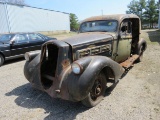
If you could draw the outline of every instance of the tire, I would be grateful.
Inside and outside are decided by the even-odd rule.
[[[93,107],[97,105],[97,104],[101,102],[104,97],[106,89],[106,82],[107,84],[106,78],[103,72],[102,72],[95,78],[94,83],[94,85],[93,85],[91,90],[87,96],[83,101],[82,99],[82,104],[88,107]]]
[[[4,57],[0,54],[0,67],[3,65],[4,61]]]

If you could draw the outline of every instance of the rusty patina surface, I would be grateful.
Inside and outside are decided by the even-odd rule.
[[[95,79],[101,72],[105,74],[106,80],[110,78],[117,82],[124,72],[124,70],[130,67],[136,59],[139,59],[142,54],[141,54],[146,48],[146,43],[144,39],[140,39],[140,19],[135,15],[124,15],[106,15],[93,17],[83,20],[82,24],[87,22],[94,21],[100,21],[111,20],[117,21],[117,26],[115,31],[108,31],[104,32],[100,31],[90,31],[81,33],[81,31],[78,35],[59,41],[50,41],[45,43],[42,47],[42,52],[33,59],[29,61],[27,61],[25,66],[24,71],[25,76],[30,83],[37,88],[42,90],[48,93],[51,97],[74,101],[83,101],[87,97],[95,83]],[[126,33],[122,34],[121,28],[125,22],[129,24],[132,32],[127,33],[129,31],[126,26]],[[80,70],[79,74],[74,73],[71,65],[75,64],[79,66]],[[99,88],[95,90],[101,90]]]
[[[131,19],[135,18],[139,19],[140,18],[136,15],[132,14],[115,14],[113,15],[107,15],[95,16],[88,18],[82,21],[82,23],[85,22],[91,21],[104,20],[117,20],[119,22],[123,22],[121,21],[127,18],[131,18]]]

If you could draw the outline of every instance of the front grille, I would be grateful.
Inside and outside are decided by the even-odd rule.
[[[111,52],[111,45],[109,44],[105,45],[103,45],[89,48],[79,50],[76,52],[77,58],[78,59],[86,56],[90,56],[102,54],[106,52],[109,52],[107,53]]]
[[[41,65],[41,80],[43,85],[45,89],[50,88],[53,83],[53,81],[56,75],[56,71],[58,58],[58,52],[59,50],[57,46],[53,44],[45,44],[47,45],[43,46],[42,55],[41,60],[42,58]]]

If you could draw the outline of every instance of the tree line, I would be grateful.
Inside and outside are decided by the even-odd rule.
[[[135,14],[140,17],[141,21],[142,21],[142,25],[147,24],[149,24],[149,27],[152,28],[154,27],[154,23],[158,23],[159,11],[159,5],[160,3],[158,1],[154,0],[132,0],[127,7],[128,7],[128,10],[125,12],[128,14]]]
[[[79,27],[78,17],[74,14],[72,13],[70,13],[70,27],[71,31],[78,31]]]

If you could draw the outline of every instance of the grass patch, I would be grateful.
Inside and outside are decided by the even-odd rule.
[[[55,38],[59,39],[57,40],[61,40],[67,38],[68,38],[77,34],[76,32],[67,32],[69,33],[65,32],[64,33],[60,32],[62,33],[45,33],[47,34],[43,33],[43,34],[50,37]]]
[[[144,38],[147,42],[149,44],[160,44],[160,30],[153,29],[155,30],[152,29],[150,30],[142,30],[141,33],[141,38]],[[60,40],[73,36],[77,34],[76,32],[65,32],[55,33],[49,32],[51,33],[47,32],[46,31],[46,35],[45,33],[42,34],[49,36],[49,37],[58,38],[56,39]]]
[[[160,44],[160,31],[158,30],[142,30],[141,33],[141,37],[145,39],[146,40],[148,44]]]

